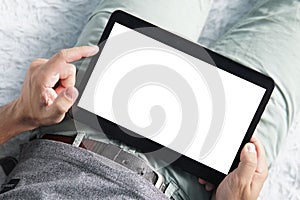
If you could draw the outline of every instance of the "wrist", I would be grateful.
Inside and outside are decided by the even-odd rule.
[[[12,121],[13,121],[18,124],[18,127],[22,130],[21,132],[29,130],[31,130],[38,127],[38,126],[35,119],[32,116],[32,115],[26,107],[23,105],[25,105],[19,98],[11,102],[12,116]]]
[[[18,100],[13,100],[13,101],[6,105],[1,108],[0,109],[0,121],[1,119],[0,128],[0,144],[4,143],[11,138],[20,133],[26,131],[36,128],[30,121],[26,115],[26,110],[22,109],[20,105]]]

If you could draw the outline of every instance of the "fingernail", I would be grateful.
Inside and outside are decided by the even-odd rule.
[[[247,151],[248,152],[252,153],[256,153],[256,149],[254,144],[252,143],[248,143],[246,147]]]
[[[99,50],[99,47],[97,46],[89,46],[92,48],[91,51],[91,55],[92,55],[96,54]]]
[[[71,88],[67,88],[65,91],[65,95],[70,99],[74,101],[75,101],[78,95],[78,93],[77,89],[70,87]]]

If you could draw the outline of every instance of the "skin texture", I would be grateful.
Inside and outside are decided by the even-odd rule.
[[[264,149],[260,141],[253,136],[249,144],[248,142],[243,149],[240,156],[240,162],[237,168],[226,177],[219,186],[216,191],[214,198],[220,200],[224,199],[237,200],[255,200],[257,199],[265,181],[267,177],[268,173],[268,167]],[[206,190],[210,191],[214,189],[214,186],[202,179],[199,179],[199,183],[205,185]]]
[[[64,118],[65,114],[70,108],[78,96],[78,90],[74,87],[75,83],[76,70],[75,66],[70,63],[79,59],[95,55],[99,49],[95,46],[85,46],[62,50],[49,59],[35,59],[30,66],[26,76],[20,96],[10,103],[0,109],[0,143],[4,143],[9,139],[19,133],[36,128],[40,126],[58,123]],[[233,200],[237,199],[248,200],[252,200],[257,199],[268,173],[267,162],[263,146],[257,138],[252,138],[250,143],[246,144],[241,153],[239,166],[224,179],[217,189],[215,195],[215,199],[228,199]],[[205,185],[205,188],[210,191],[214,189],[213,185],[199,178],[199,183]]]
[[[87,57],[95,55],[98,51],[98,46],[85,46],[62,50],[49,59],[37,59],[32,62],[29,68],[19,97],[4,107],[0,108],[0,119],[1,123],[0,128],[0,143],[3,143],[12,137],[21,132],[33,129],[43,125],[49,125],[59,123],[64,118],[65,114],[73,104],[78,95],[78,90],[74,87],[75,83],[76,69],[74,65],[70,64],[72,62],[80,59],[83,57]]]

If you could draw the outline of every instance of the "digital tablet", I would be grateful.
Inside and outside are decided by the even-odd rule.
[[[92,58],[81,82],[78,87],[80,94],[72,109],[74,119],[102,131],[109,137],[119,140],[140,150],[146,155],[162,161],[167,165],[174,165],[194,175],[217,185],[222,181],[227,174],[237,167],[241,150],[250,139],[257,125],[269,99],[274,87],[274,83],[272,79],[266,76],[183,38],[136,17],[122,11],[116,11],[111,16],[100,40],[98,45],[100,49],[99,53]]]

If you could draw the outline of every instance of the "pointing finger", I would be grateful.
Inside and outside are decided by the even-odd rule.
[[[98,51],[99,50],[98,46],[82,46],[80,47],[76,47],[68,49],[64,49],[60,51],[55,55],[54,55],[53,59],[59,62],[64,62],[66,63],[73,62],[80,59],[84,57],[89,57],[95,55]]]
[[[72,62],[82,58],[83,57],[88,57],[96,54],[99,50],[97,46],[84,46],[82,47],[77,47],[69,49],[66,49],[62,50],[50,59],[43,70],[45,76],[43,81],[46,88],[47,87],[54,87],[58,80],[62,79],[62,86],[66,88],[72,86],[74,87],[76,70],[74,65],[69,64],[67,63]]]

